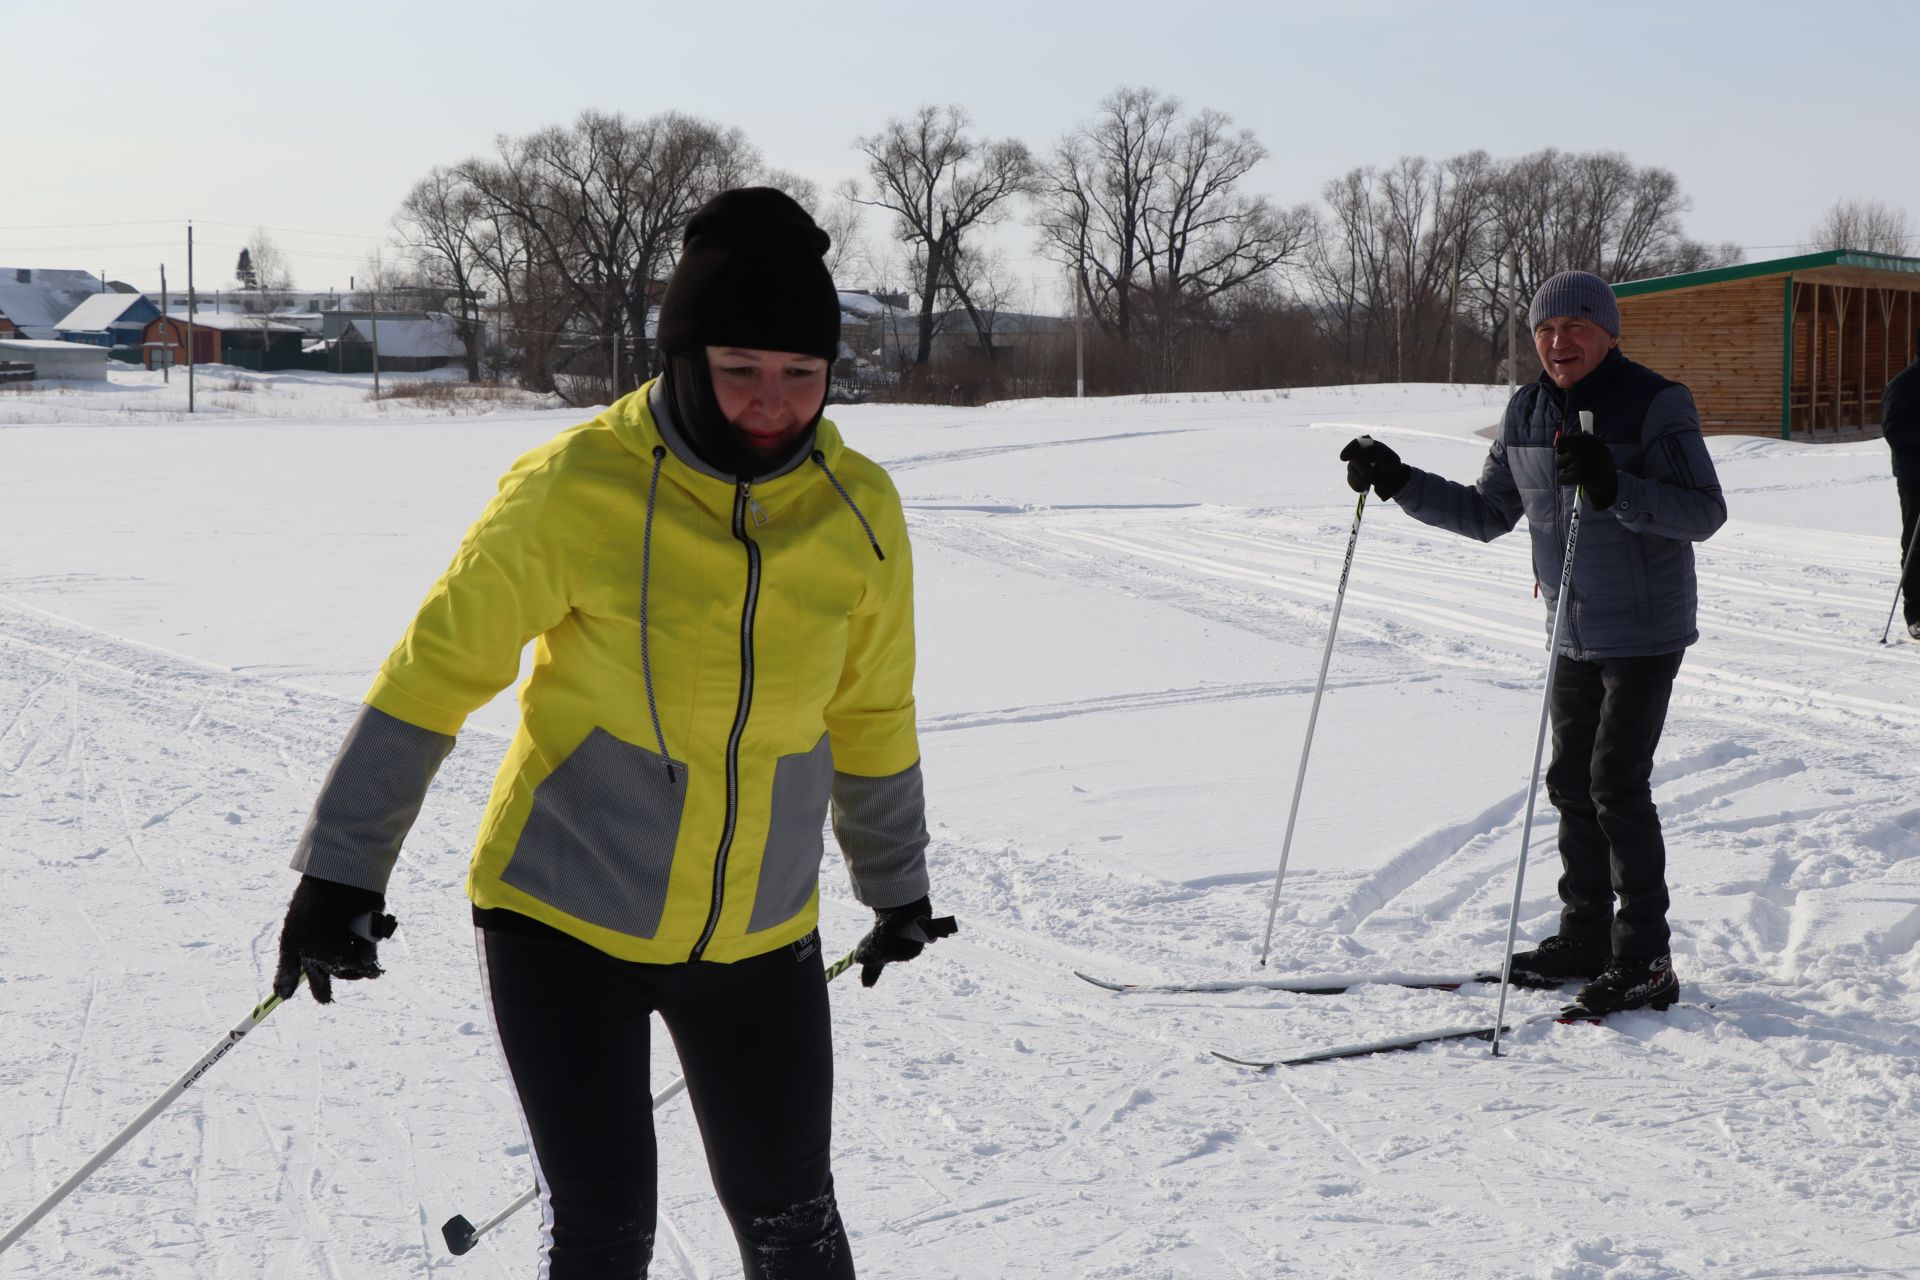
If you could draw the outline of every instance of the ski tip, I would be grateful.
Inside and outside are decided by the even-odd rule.
[[[471,1249],[476,1242],[477,1238],[474,1228],[470,1221],[462,1215],[456,1215],[444,1224],[442,1228],[443,1237],[450,1253],[456,1256],[463,1255]]]
[[[1250,1060],[1233,1056],[1216,1050],[1209,1050],[1210,1055],[1229,1064],[1250,1068],[1258,1072],[1264,1072],[1271,1071],[1277,1064],[1271,1061]]]
[[[1115,982],[1094,976],[1079,970],[1072,970],[1075,976],[1095,986],[1110,991],[1123,992],[1132,989],[1135,984]]]

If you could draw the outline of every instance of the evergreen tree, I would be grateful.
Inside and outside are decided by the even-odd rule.
[[[242,289],[251,290],[258,288],[258,278],[249,248],[244,246],[240,250],[234,276]]]

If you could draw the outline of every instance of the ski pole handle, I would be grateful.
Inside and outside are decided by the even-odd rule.
[[[234,1046],[283,1002],[276,994],[258,1004],[165,1092],[64,1182],[0,1237],[0,1254],[4,1252],[42,1218],[76,1189],[93,1173],[232,1050]]]

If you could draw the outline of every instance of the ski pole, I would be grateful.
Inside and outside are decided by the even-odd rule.
[[[279,996],[272,995],[258,1004],[195,1064],[131,1123],[123,1129],[77,1171],[0,1237],[0,1254],[7,1249],[188,1089],[229,1052],[245,1036],[283,1002]]]
[[[1504,1030],[1504,1015],[1510,984],[1511,970],[1540,769],[1550,714],[1551,698],[1558,656],[1558,644],[1566,611],[1575,556],[1583,489],[1577,485],[1569,521],[1567,544],[1551,633],[1540,721],[1536,736],[1536,748],[1527,792],[1522,836],[1506,938],[1498,1003],[1490,1049],[1492,1056],[1499,1056],[1501,1035]],[[1583,410],[1578,413],[1579,429],[1583,434],[1591,432],[1593,413]]]
[[[1900,574],[1880,643],[1887,644],[1894,613],[1898,606],[1899,599],[1904,586],[1914,544],[1920,541],[1920,520],[1917,520],[1914,528],[1908,531],[1907,544],[1903,554]]]
[[[1267,963],[1276,915],[1304,784],[1313,735],[1333,649],[1339,620],[1368,494],[1363,488],[1359,495],[1334,602],[1320,669],[1311,705],[1277,872],[1271,896],[1260,962],[1263,968]]]
[[[443,1238],[450,1253],[458,1257],[471,1250],[481,1237],[534,1200],[540,1192],[536,1185],[522,1192],[513,1202],[476,1227],[463,1215],[455,1215],[442,1225]],[[686,1089],[686,1080],[683,1074],[661,1089],[651,1100],[651,1109],[656,1111]],[[855,953],[851,951],[824,969],[824,981],[831,982],[853,965]]]

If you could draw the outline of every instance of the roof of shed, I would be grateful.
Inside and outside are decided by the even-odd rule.
[[[1822,268],[1841,267],[1920,276],[1920,258],[1897,256],[1842,249],[1625,282],[1612,286],[1616,297],[1622,298],[1763,277],[1789,274]]]
[[[461,358],[465,349],[451,317],[436,313],[425,318],[383,318],[377,321],[378,348],[380,355],[398,358]],[[356,318],[347,323],[340,336],[340,340],[370,343],[376,328],[376,320]]]
[[[259,331],[263,329],[273,333],[306,333],[299,326],[268,320],[259,315],[248,316],[236,314],[203,312],[196,309],[190,323],[196,328],[226,331]],[[184,311],[168,311],[167,318],[184,324],[189,322],[189,317]]]
[[[91,296],[70,311],[54,326],[56,330],[79,332],[101,331],[124,318],[127,312],[146,300],[144,295],[109,292]]]

